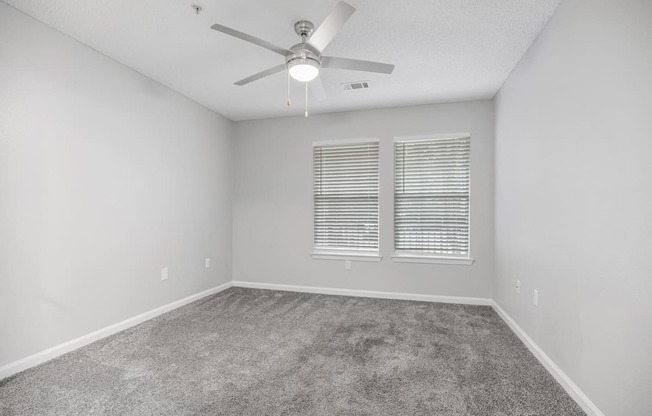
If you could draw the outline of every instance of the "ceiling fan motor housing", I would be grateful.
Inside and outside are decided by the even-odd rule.
[[[299,43],[288,49],[293,53],[286,55],[286,63],[290,64],[289,63],[294,60],[299,59],[306,59],[316,61],[317,63],[321,63],[321,54],[316,50],[308,44]]]

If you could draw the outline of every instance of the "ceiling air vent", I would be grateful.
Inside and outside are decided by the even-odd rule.
[[[366,89],[370,88],[370,82],[368,81],[361,81],[357,82],[353,82],[347,83],[342,84],[344,88],[344,90],[349,91],[362,89]]]

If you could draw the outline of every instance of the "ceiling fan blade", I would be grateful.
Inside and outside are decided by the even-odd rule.
[[[322,68],[344,69],[387,74],[391,74],[394,69],[395,65],[376,62],[336,57],[326,57],[322,57]]]
[[[324,50],[356,10],[354,7],[342,1],[340,1],[326,18],[314,32],[309,39],[308,43],[322,53]]]
[[[325,90],[322,82],[320,77],[318,77],[308,83],[312,94],[314,99],[318,101],[322,101],[327,98]]]
[[[258,38],[218,24],[215,24],[210,27],[215,30],[235,37],[257,45],[277,53],[284,56],[293,53],[287,49],[280,47],[268,42]]]
[[[286,64],[282,64],[277,66],[276,66],[260,72],[239,81],[235,83],[235,85],[242,86],[262,78],[282,71],[286,69]]]

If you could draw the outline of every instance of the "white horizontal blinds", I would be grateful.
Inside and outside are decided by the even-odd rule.
[[[397,253],[407,253],[461,257],[469,257],[470,165],[470,137],[397,141],[395,145],[395,219],[395,249]]]
[[[379,186],[379,149],[378,142],[368,142],[351,144],[314,146],[313,150],[314,166],[314,241],[315,249],[378,251],[379,230],[379,208],[378,204]]]

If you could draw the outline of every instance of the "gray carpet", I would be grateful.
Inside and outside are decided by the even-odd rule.
[[[449,416],[466,415],[585,415],[490,307],[332,296],[237,288],[231,288],[102,340],[0,382],[0,415],[445,415]]]

